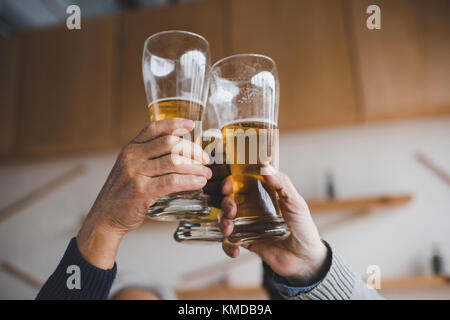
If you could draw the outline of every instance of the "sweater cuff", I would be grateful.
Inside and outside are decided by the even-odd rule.
[[[91,264],[83,258],[77,246],[76,238],[72,238],[66,251],[63,257],[55,271],[50,277],[41,289],[36,299],[71,300],[71,299],[96,300],[107,299],[108,295],[117,272],[117,266],[115,262],[112,269],[107,270],[101,269]],[[79,286],[77,285],[77,273],[79,267]]]
[[[350,267],[330,245],[324,241],[331,253],[331,266],[323,280],[309,291],[300,293],[294,296],[287,295],[282,292],[280,292],[285,299],[294,300],[350,300],[351,297],[354,290],[355,283],[357,276]]]
[[[301,293],[305,293],[310,291],[320,284],[323,279],[321,279],[315,283],[311,285],[307,286],[300,286],[294,285],[286,278],[281,276],[276,273],[264,262],[263,263],[264,272],[268,274],[271,281],[273,285],[277,290],[277,291],[285,296],[292,297],[296,296]]]

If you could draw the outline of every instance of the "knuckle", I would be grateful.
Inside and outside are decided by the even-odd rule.
[[[178,138],[176,136],[172,135],[166,135],[163,140],[163,142],[165,145],[172,146],[176,144],[178,142]]]
[[[138,194],[142,194],[146,193],[147,188],[147,184],[145,180],[141,177],[137,176],[132,179],[134,189]]]
[[[144,135],[149,135],[151,136],[154,131],[156,123],[155,122],[151,122],[151,123],[144,127],[141,131],[139,135],[139,136]]]
[[[180,178],[176,175],[172,174],[167,176],[167,181],[170,186],[175,186],[179,184],[180,182]]]
[[[178,124],[179,123],[177,118],[171,118],[173,119],[168,119],[166,125],[167,125],[167,129],[171,131],[175,130],[177,128]]]
[[[177,166],[177,155],[175,154],[170,154],[165,157],[165,161],[166,165],[167,166],[172,168]]]
[[[122,165],[129,165],[132,160],[133,160],[135,151],[134,150],[134,149],[130,144],[122,149],[120,156],[120,160]]]
[[[173,122],[172,123],[175,127],[179,127],[179,126],[183,125],[183,124],[185,121],[185,119],[181,118],[173,118]]]
[[[164,151],[165,152],[173,153],[177,153],[177,152],[179,148],[179,140],[181,140],[177,137],[172,135],[168,135],[163,137],[161,142],[162,146],[162,148]]]
[[[156,124],[155,122],[151,122],[146,126],[144,127],[143,131],[149,133],[151,133],[153,130]]]
[[[128,180],[131,180],[135,178],[135,172],[136,172],[134,168],[135,167],[130,166],[126,166],[124,169],[124,171],[125,175]]]

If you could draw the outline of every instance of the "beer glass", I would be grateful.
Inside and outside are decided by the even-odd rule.
[[[153,35],[146,40],[143,55],[143,76],[147,98],[150,121],[157,121],[172,118],[184,118],[193,120],[196,125],[193,133],[188,134],[188,139],[200,145],[201,140],[201,122],[209,89],[210,71],[210,56],[209,45],[206,39],[199,35],[183,31],[165,31]],[[209,215],[209,209],[202,190],[182,192],[167,195],[163,197],[147,210],[147,216],[155,220],[172,221],[203,217]]]
[[[217,62],[212,69],[209,103],[213,105],[218,116],[225,146],[226,162],[231,172],[233,188],[232,197],[237,205],[237,213],[234,223],[234,232],[228,237],[229,242],[237,243],[272,239],[283,239],[289,235],[289,231],[282,217],[275,191],[265,183],[263,175],[270,172],[264,164],[269,164],[277,170],[278,164],[278,126],[279,82],[275,63],[271,58],[254,54],[243,54],[225,58]]]
[[[209,105],[206,109],[202,123],[203,128],[202,133],[202,144],[203,150],[208,153],[210,160],[208,166],[212,171],[213,175],[205,188],[205,192],[209,198],[210,214],[206,217],[200,219],[185,221],[181,221],[177,229],[174,234],[174,239],[179,242],[189,243],[220,242],[224,240],[218,224],[220,218],[222,214],[222,210],[220,209],[221,187],[221,181],[229,175],[228,168],[224,162],[223,143],[222,134],[219,128],[217,116],[213,107]]]

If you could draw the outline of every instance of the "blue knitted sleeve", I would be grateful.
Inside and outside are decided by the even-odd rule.
[[[62,259],[54,272],[49,278],[41,289],[36,298],[38,300],[96,300],[107,299],[113,282],[117,272],[117,268],[116,263],[111,270],[100,269],[92,265],[83,258],[77,247],[76,238],[73,238],[70,242]]]

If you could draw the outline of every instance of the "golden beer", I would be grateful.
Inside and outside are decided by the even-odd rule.
[[[174,99],[170,98],[157,101],[153,103],[149,106],[149,114],[151,122],[174,118],[182,118],[189,119],[195,121],[201,121],[204,109],[203,105],[199,103],[185,99]],[[192,140],[190,141],[200,144],[201,132],[198,132],[196,136],[194,131],[191,136]]]
[[[180,98],[176,99],[171,98],[157,101],[153,103],[149,106],[150,120],[151,122],[163,120],[173,118],[182,118],[189,119],[195,121],[201,121],[204,108],[202,105],[196,102],[185,99]]]
[[[246,242],[254,240],[277,239],[286,237],[289,233],[282,218],[275,190],[267,185],[262,175],[262,164],[266,162],[274,166],[276,160],[278,129],[275,124],[256,119],[246,119],[235,121],[224,126],[222,131],[225,147],[226,159],[233,181],[233,192],[231,196],[235,200],[237,207],[237,214],[233,234],[228,238],[232,242]]]
[[[196,219],[208,216],[209,212],[205,199],[201,190],[189,191],[171,194],[160,199],[157,203],[149,209],[152,210],[151,217],[158,220],[165,220],[169,221],[185,219]],[[195,128],[189,135],[189,140],[197,144],[201,145],[201,123],[204,106],[197,102],[181,98],[171,98],[154,101],[149,107],[149,116],[151,122],[174,118],[183,118],[195,121]],[[166,213],[168,206],[173,206],[178,213],[170,212]],[[184,211],[183,207],[187,208]]]

